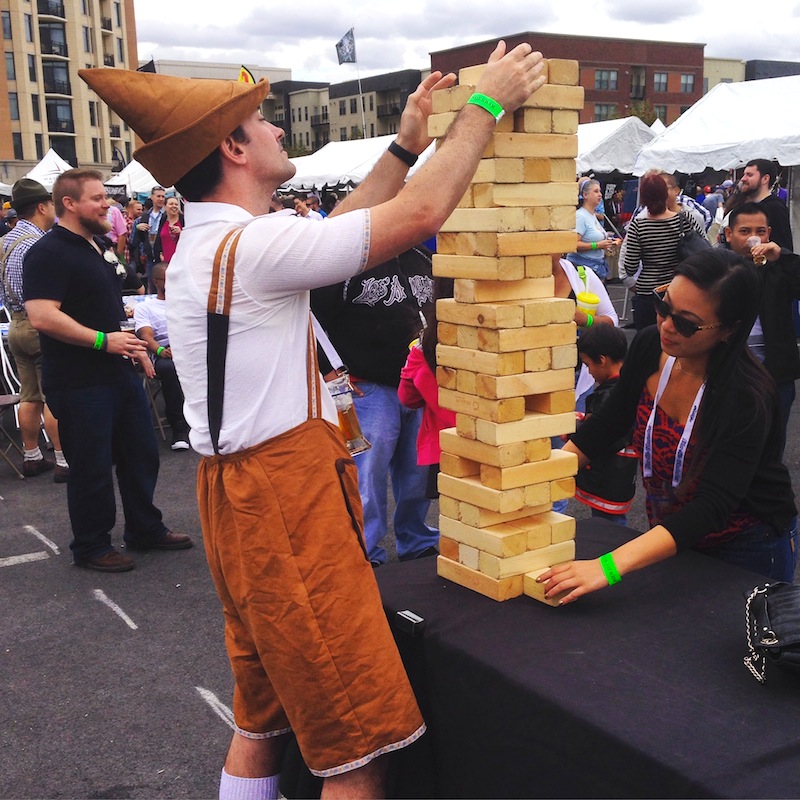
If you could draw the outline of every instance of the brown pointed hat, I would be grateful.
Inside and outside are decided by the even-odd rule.
[[[208,79],[190,79],[150,73],[108,68],[79,70],[79,75],[137,134],[146,143],[134,152],[134,156],[163,186],[171,186],[205,158],[260,105],[269,92],[269,83],[265,78],[254,84]]]

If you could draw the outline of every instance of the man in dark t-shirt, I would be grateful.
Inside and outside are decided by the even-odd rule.
[[[193,546],[189,535],[168,531],[153,500],[159,465],[158,448],[136,361],[149,377],[154,373],[145,346],[132,332],[120,331],[120,321],[125,318],[120,291],[119,265],[112,251],[103,251],[99,238],[108,230],[106,192],[99,173],[89,170],[69,170],[58,177],[52,192],[60,223],[30,249],[23,265],[23,282],[29,319],[41,338],[43,388],[54,416],[58,419],[63,449],[71,467],[66,489],[74,539],[71,545],[75,565],[103,572],[123,572],[134,568],[134,560],[114,549],[110,540],[116,517],[112,469],[114,464],[125,515],[125,541],[129,550],[177,550]]]

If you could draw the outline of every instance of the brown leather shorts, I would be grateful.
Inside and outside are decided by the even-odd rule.
[[[235,677],[234,715],[239,734],[251,738],[269,738],[293,729],[308,768],[323,778],[361,767],[378,755],[409,745],[426,730],[384,614],[375,578],[364,548],[361,505],[356,468],[336,427],[317,418],[236,455],[203,458],[198,473],[198,499],[209,566],[224,609],[227,649]]]

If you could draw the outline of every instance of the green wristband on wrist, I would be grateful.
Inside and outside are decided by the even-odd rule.
[[[604,574],[610,587],[621,581],[621,577],[613,559],[613,554],[610,552],[600,557],[599,561]]]
[[[160,356],[162,352],[166,349],[164,346],[159,346],[156,352],[156,356]]]
[[[594,252],[595,251],[598,249],[598,245],[597,242],[592,242],[591,244],[591,248]]]
[[[473,93],[467,101],[467,104],[473,104],[478,106],[489,112],[495,118],[495,122],[498,123],[504,115],[505,111],[497,101],[481,93]]]
[[[105,344],[106,334],[99,330],[96,334],[96,338],[92,348],[95,350],[101,350],[105,349]]]
[[[587,328],[592,326],[594,321],[593,315],[585,311],[587,319],[585,326]]]

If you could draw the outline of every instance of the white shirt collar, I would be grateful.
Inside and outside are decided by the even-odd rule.
[[[213,222],[241,222],[245,223],[253,219],[253,215],[237,205],[217,202],[186,202],[184,213],[187,228],[207,224]]]

